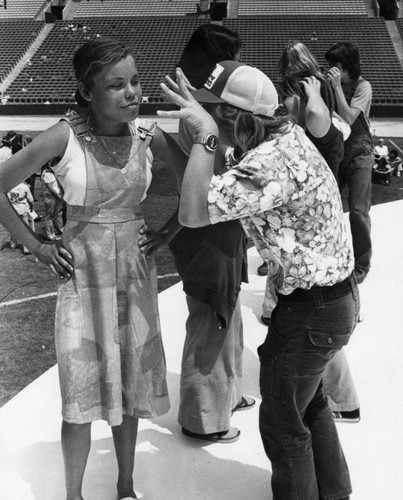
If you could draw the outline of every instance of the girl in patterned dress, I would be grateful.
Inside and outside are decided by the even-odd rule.
[[[0,220],[7,229],[59,278],[58,298],[56,309],[56,347],[62,398],[62,442],[65,470],[67,500],[82,500],[82,483],[90,446],[91,421],[103,419],[111,425],[119,471],[117,486],[118,499],[136,498],[133,485],[134,454],[137,434],[138,418],[148,418],[164,414],[169,409],[164,352],[161,339],[157,303],[157,279],[154,259],[140,252],[141,229],[144,225],[143,204],[151,179],[151,165],[154,154],[179,170],[185,159],[174,140],[153,124],[138,119],[142,91],[134,58],[127,48],[113,40],[99,38],[88,42],[77,50],[74,57],[74,67],[78,83],[76,99],[83,112],[62,120],[34,139],[32,143],[3,164],[0,173]],[[21,220],[7,201],[6,192],[56,156],[61,160],[52,168],[63,188],[67,209],[67,219],[61,243],[44,243]]]

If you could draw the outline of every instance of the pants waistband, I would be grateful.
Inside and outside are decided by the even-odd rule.
[[[142,205],[126,208],[117,207],[115,208],[93,207],[89,206],[77,206],[67,205],[67,220],[80,221],[94,223],[114,223],[125,222],[135,220],[139,220],[143,218],[143,212]]]
[[[353,293],[354,298],[357,294],[357,282],[354,273],[353,273],[344,280],[331,286],[313,286],[312,288],[308,289],[297,288],[289,295],[278,294],[279,301],[286,302],[313,302],[318,307],[323,306],[323,303],[330,300],[334,300],[345,296],[349,293]]]

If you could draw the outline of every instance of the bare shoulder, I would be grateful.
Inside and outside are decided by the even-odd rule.
[[[50,158],[57,156],[63,156],[67,146],[69,138],[70,131],[70,127],[67,121],[63,120],[58,122],[46,130],[36,137],[32,144],[43,149]]]

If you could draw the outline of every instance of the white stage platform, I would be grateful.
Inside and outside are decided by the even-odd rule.
[[[350,468],[354,491],[351,500],[403,500],[402,468],[403,446],[403,400],[401,388],[403,381],[403,307],[400,301],[403,288],[403,243],[398,221],[403,217],[403,201],[372,207],[374,256],[372,269],[366,281],[360,286],[363,322],[358,325],[347,351],[360,395],[362,419],[359,424],[338,424],[339,433]],[[271,500],[270,466],[262,447],[258,430],[258,404],[254,409],[234,414],[232,423],[242,430],[241,440],[231,445],[208,444],[202,441],[194,441],[183,436],[176,421],[181,352],[185,332],[186,304],[180,283],[160,294],[160,309],[169,375],[168,379],[172,405],[171,411],[164,417],[140,423],[136,456],[135,487],[139,497],[148,500]],[[60,435],[60,400],[56,367],[53,367],[0,409],[0,500],[65,500]],[[249,254],[250,283],[244,287],[241,295],[245,335],[244,369],[245,373],[245,393],[259,399],[257,346],[263,341],[267,329],[259,322],[265,279],[256,275],[256,268],[262,262],[253,248]],[[93,442],[84,485],[84,500],[115,500],[116,465],[109,428],[102,422],[93,425]]]

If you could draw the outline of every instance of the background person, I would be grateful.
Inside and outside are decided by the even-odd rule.
[[[240,435],[240,429],[229,426],[233,411],[245,410],[255,405],[255,399],[243,395],[243,328],[239,296],[241,281],[247,281],[246,238],[241,224],[237,221],[199,228],[184,228],[180,225],[176,214],[166,236],[171,251],[185,291],[189,314],[186,323],[186,335],[182,358],[180,382],[180,398],[178,420],[184,434],[190,437],[224,444],[236,441]],[[218,60],[223,57],[238,58],[240,42],[237,34],[222,26],[207,23],[199,27],[192,35],[181,56],[182,70],[191,75],[186,81],[189,88],[198,83],[200,73],[208,76]],[[232,160],[232,148],[219,147],[216,153],[215,170],[219,173],[228,170]],[[179,122],[179,143],[185,154],[189,155],[193,142],[193,136],[184,122]],[[147,229],[145,240],[139,243],[146,253],[150,247],[159,245],[153,232]]]
[[[232,411],[250,408],[256,403],[254,399],[243,395],[243,328],[239,295],[242,280],[247,282],[246,237],[239,220],[198,228],[183,228],[169,245],[175,259],[175,264],[183,282],[189,313],[186,323],[186,335],[183,353],[180,383],[180,399],[178,420],[183,432],[188,436],[221,443],[232,443],[240,437],[240,430],[230,426]],[[199,27],[192,35],[181,56],[179,65],[193,87],[199,87],[205,82],[218,61],[225,59],[237,60],[239,56],[240,42],[238,35],[225,27],[213,24],[206,24]],[[224,146],[219,147],[215,154],[215,171],[219,174],[227,170],[231,162],[231,152]],[[179,128],[179,142],[184,152],[189,156],[194,140],[185,123],[181,120]]]
[[[42,167],[41,176],[41,181],[43,185],[44,200],[44,212],[45,230],[46,236],[49,241],[59,240],[63,232],[62,210],[63,208],[63,194],[61,186],[54,174],[51,167],[58,164],[61,158],[52,159],[52,160]]]
[[[34,201],[36,201],[35,194],[35,183],[37,175],[36,171],[35,173],[30,176],[29,177],[25,182],[27,183],[30,189],[32,195],[34,199]],[[32,142],[32,138],[30,135],[26,135],[23,139],[23,147],[25,147]]]
[[[390,185],[394,168],[390,165],[385,157],[381,157],[378,162],[374,164],[372,178],[374,183],[378,183],[384,185]]]
[[[369,116],[372,99],[372,89],[370,83],[361,76],[360,57],[358,47],[349,42],[339,42],[330,48],[324,56],[331,67],[328,72],[328,77],[335,91],[336,103],[336,111],[351,126],[351,133],[344,145],[344,156],[339,168],[339,183],[341,191],[347,185],[349,190],[348,197],[349,215],[355,259],[355,272],[358,283],[362,283],[370,270],[372,251],[370,209],[371,205],[371,184],[373,160],[373,147],[370,126]]]
[[[389,154],[388,161],[389,165],[393,168],[393,174],[397,176],[398,177],[400,177],[401,173],[403,170],[403,165],[402,158],[398,156],[398,153],[396,149],[392,149]]]
[[[7,195],[14,208],[16,212],[26,224],[30,226],[33,231],[35,230],[34,221],[30,215],[33,209],[33,203],[34,201],[28,185],[24,181],[10,190]],[[10,249],[16,249],[18,245],[18,242],[11,232],[10,241]],[[27,255],[31,253],[27,247],[23,245],[23,254]]]
[[[378,139],[378,143],[374,148],[374,159],[375,163],[378,163],[381,158],[383,158],[387,159],[389,154],[389,151],[387,146],[383,138]]]

